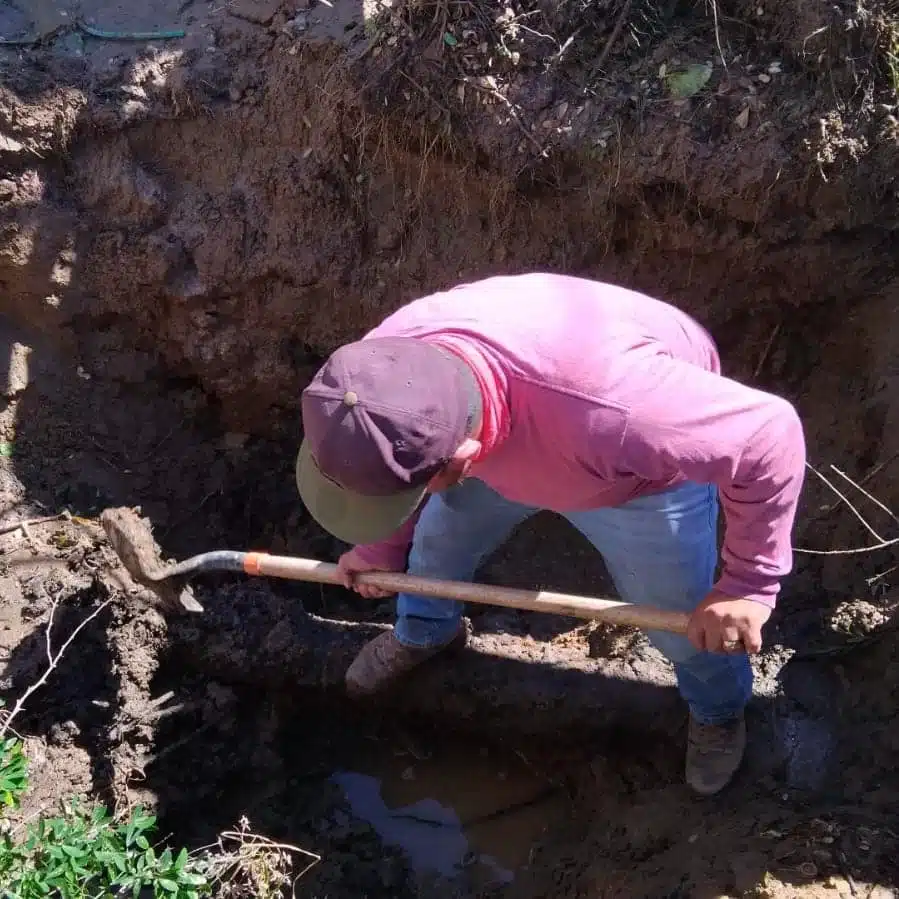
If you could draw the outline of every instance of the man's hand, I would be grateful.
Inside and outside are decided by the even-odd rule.
[[[365,598],[370,599],[384,598],[391,595],[391,591],[383,590],[373,586],[355,583],[355,574],[371,571],[388,571],[392,569],[371,565],[358,557],[355,548],[343,554],[337,562],[338,573],[341,577],[341,581],[346,588],[353,590]]]
[[[699,650],[730,653],[739,652],[758,653],[762,645],[761,629],[771,614],[771,609],[753,600],[732,597],[713,591],[696,608],[690,619],[687,635],[693,645]]]

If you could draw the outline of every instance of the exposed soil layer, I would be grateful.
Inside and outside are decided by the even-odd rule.
[[[17,721],[33,765],[26,815],[76,792],[121,808],[140,800],[157,808],[176,839],[200,846],[246,813],[258,830],[322,854],[323,861],[298,884],[298,895],[595,897],[882,896],[898,895],[894,710],[897,677],[892,550],[896,518],[848,484],[841,471],[889,508],[899,502],[896,383],[899,292],[898,32],[888,4],[781,2],[531,4],[439,3],[180,2],[15,4],[0,3],[0,67],[0,337],[8,367],[0,434],[0,647],[3,697],[14,701],[43,671],[51,610],[55,645],[99,609]],[[435,661],[413,684],[364,708],[347,704],[339,686],[349,659],[393,614],[333,589],[222,577],[197,581],[203,615],[166,615],[120,567],[95,520],[106,506],[140,505],[166,555],[249,547],[332,560],[342,547],[309,522],[292,486],[299,392],[323,355],[406,300],[474,277],[539,268],[611,279],[675,302],[711,328],[731,374],[788,395],[804,416],[811,462],[864,512],[868,527],[811,474],[797,527],[797,545],[827,550],[885,543],[876,553],[799,556],[758,662],[747,763],[735,786],[718,800],[697,803],[682,784],[683,716],[668,667],[641,635],[551,617],[471,609],[472,644],[458,658]],[[445,790],[464,821],[510,821],[537,808],[549,829],[527,834],[511,885],[493,882],[482,863],[422,869],[410,848],[360,815],[338,773],[357,775],[367,758],[378,777],[400,757],[403,783],[423,780],[430,755],[447,770]],[[590,593],[610,591],[601,562],[580,537],[543,515],[521,528],[478,576],[488,581]],[[96,40],[83,26],[112,30],[184,29],[185,36],[158,42]],[[706,81],[692,97],[674,97],[670,76],[691,63]],[[488,845],[471,827],[462,836],[441,821],[440,845]],[[65,510],[80,516],[2,532],[2,524]],[[493,759],[509,790],[478,779]]]

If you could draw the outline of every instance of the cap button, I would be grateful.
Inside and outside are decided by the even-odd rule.
[[[343,399],[343,403],[348,407],[353,407],[357,404],[359,399],[357,393],[350,390],[345,393]]]

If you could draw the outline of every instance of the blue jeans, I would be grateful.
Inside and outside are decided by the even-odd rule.
[[[565,517],[600,551],[622,600],[690,613],[713,587],[717,555],[718,494],[714,486],[687,483],[660,494],[637,498],[619,507],[567,513]],[[470,582],[480,563],[500,545],[517,525],[540,510],[507,500],[478,479],[470,478],[454,488],[428,498],[416,527],[407,568],[412,575]],[[725,722],[741,712],[752,694],[752,672],[747,655],[698,652],[683,635],[652,631],[648,638],[674,665],[679,689],[694,717],[705,723]],[[401,593],[397,599],[396,638],[406,646],[433,647],[449,642],[458,630],[463,608],[462,603]]]

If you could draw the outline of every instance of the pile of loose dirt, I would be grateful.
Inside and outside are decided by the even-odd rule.
[[[888,896],[899,886],[888,810],[895,797],[893,563],[894,516],[848,484],[841,471],[889,508],[899,501],[896,384],[899,32],[887,2],[597,0],[594,4],[276,0],[157,0],[145,6],[45,0],[1,7],[0,91],[0,336],[9,358],[5,409],[0,415],[0,504],[5,522],[71,509],[87,522],[55,521],[0,535],[2,694],[13,701],[42,671],[50,609],[58,640],[103,605],[21,717],[35,781],[26,814],[74,791],[124,807],[140,799],[156,806],[177,837],[199,844],[246,812],[271,833],[323,853],[324,863],[301,886],[311,895],[479,895],[475,880],[427,883],[368,826],[353,818],[328,775],[339,748],[408,722],[522,750],[548,780],[564,780],[571,821],[546,837],[509,889],[520,896]],[[801,410],[812,462],[863,511],[872,535],[821,480],[809,476],[796,536],[799,546],[827,550],[885,543],[877,553],[799,557],[760,660],[747,772],[721,801],[696,804],[681,785],[682,723],[668,668],[639,636],[533,615],[472,611],[473,649],[369,710],[346,709],[338,685],[351,654],[392,615],[335,590],[220,578],[197,585],[206,614],[166,620],[120,569],[93,521],[106,506],[140,504],[169,554],[249,547],[330,559],[342,548],[308,520],[291,483],[300,390],[324,354],[410,298],[470,278],[539,268],[615,280],[673,301],[711,328],[733,375],[787,395]],[[607,592],[605,571],[581,538],[543,516],[523,527],[481,573],[485,580],[587,593]],[[83,27],[122,32],[183,28],[185,36],[156,41],[96,39]]]

